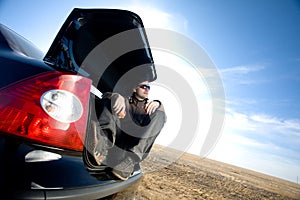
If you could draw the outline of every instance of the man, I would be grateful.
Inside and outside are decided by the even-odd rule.
[[[148,81],[144,81],[137,85],[133,90],[132,97],[126,98],[117,93],[105,93],[102,98],[101,103],[101,107],[99,116],[100,132],[97,138],[96,145],[94,149],[93,156],[98,165],[106,165],[111,166],[113,174],[121,180],[127,180],[133,171],[135,165],[147,157],[157,136],[163,127],[166,120],[166,117],[163,106],[160,101],[156,100],[150,101],[148,97],[150,86]]]

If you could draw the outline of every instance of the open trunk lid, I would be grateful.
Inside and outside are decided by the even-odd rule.
[[[79,9],[75,8],[70,14],[59,31],[49,50],[44,58],[45,62],[58,70],[76,73],[91,79],[93,86],[97,88],[100,92],[117,92],[125,96],[131,95],[133,88],[139,83],[143,81],[153,81],[157,78],[154,63],[142,21],[139,16],[129,11],[110,9]],[[88,145],[92,145],[95,141],[94,137],[99,131],[96,125],[98,119],[97,106],[99,102],[99,98],[91,95],[90,101],[89,124],[88,122],[87,134],[83,156],[84,161],[89,170],[94,171],[101,172],[105,171],[106,166],[99,166],[93,162],[92,155],[93,153]],[[96,179],[101,179],[101,173],[91,173],[98,178]],[[135,170],[135,174],[140,172],[140,168],[138,164]]]
[[[132,93],[132,88],[138,83],[147,80],[151,82],[156,79],[156,73],[154,63],[142,21],[139,16],[129,11],[112,9],[79,9],[75,8],[68,17],[58,33],[48,52],[44,57],[44,61],[59,70],[74,72],[90,78],[93,82],[93,85],[99,89],[102,93],[115,91],[125,95]]]

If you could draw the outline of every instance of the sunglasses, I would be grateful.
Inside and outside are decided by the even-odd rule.
[[[150,86],[148,85],[139,85],[139,88],[150,90]]]

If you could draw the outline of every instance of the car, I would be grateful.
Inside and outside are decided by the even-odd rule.
[[[87,9],[75,8],[66,19],[49,49],[45,55],[33,44],[4,25],[0,24],[0,65],[2,70],[0,85],[0,191],[1,199],[99,199],[119,192],[139,182],[142,176],[142,171],[139,165],[135,165],[135,170],[128,180],[120,180],[111,175],[107,166],[97,165],[91,158],[91,154],[88,150],[88,145],[94,142],[93,137],[89,137],[94,130],[94,125],[97,120],[98,112],[97,108],[102,93],[114,91],[124,92],[122,86],[126,84],[134,84],[138,82],[138,78],[146,78],[152,81],[157,77],[154,63],[147,37],[141,18],[131,11],[114,9]]]

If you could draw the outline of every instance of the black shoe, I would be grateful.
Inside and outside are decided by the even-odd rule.
[[[96,165],[105,165],[104,163],[106,159],[108,151],[109,145],[109,141],[106,132],[100,128],[99,124],[95,122],[95,123],[91,124],[93,125],[93,129],[90,133],[89,138],[88,136],[89,140],[88,150],[92,157]]]
[[[96,143],[95,148],[93,152],[93,156],[95,160],[98,165],[102,165],[105,164],[106,158],[108,153],[108,149],[110,148],[108,137],[105,131],[100,128],[98,134],[96,136],[95,141]]]
[[[126,157],[125,160],[124,160],[113,168],[112,170],[112,174],[116,176],[118,178],[122,180],[127,180],[131,175],[134,169],[135,164],[132,158],[130,157]]]

